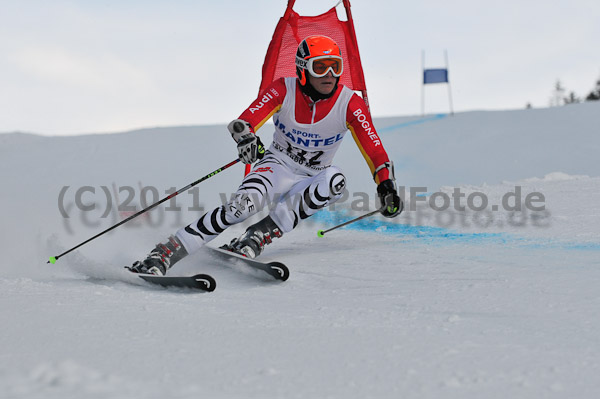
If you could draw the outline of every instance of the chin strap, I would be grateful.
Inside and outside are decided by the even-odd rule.
[[[373,179],[376,180],[377,176],[377,175],[380,171],[384,169],[388,169],[389,173],[389,179],[395,181],[395,179],[394,166],[393,161],[388,161],[381,165],[376,168],[373,174]]]

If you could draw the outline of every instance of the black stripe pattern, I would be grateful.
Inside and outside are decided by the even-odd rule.
[[[260,168],[269,168],[275,165],[282,166],[282,162],[273,156],[266,156],[253,167],[253,172],[244,178],[235,195],[227,204],[206,213],[195,222],[184,228],[185,232],[197,237],[205,242],[209,242],[232,225],[242,222],[267,206],[279,216],[281,227],[285,231],[289,231],[297,226],[301,220],[307,219],[318,211],[341,198],[346,186],[345,178],[338,168],[332,167],[300,183],[298,190],[277,199],[272,193],[280,184],[275,175],[269,174],[267,170]],[[279,193],[280,196],[287,193]],[[275,208],[270,207],[275,204]]]
[[[334,202],[341,197],[342,194],[345,187],[345,177],[340,173],[335,173],[328,182],[329,192],[327,197],[322,196],[319,192],[319,183],[311,185],[304,190],[301,201],[298,201],[298,208],[294,215],[294,222],[293,227],[296,227],[300,220],[304,220],[313,215],[319,210]]]
[[[260,200],[266,196],[273,186],[273,182],[268,177],[258,173],[252,172],[246,176],[239,187],[235,196],[225,205],[208,212],[201,217],[198,221],[187,226],[184,230],[188,233],[200,238],[206,242],[210,241],[224,231],[230,226],[240,222],[253,215],[259,210],[253,200],[253,198]],[[255,169],[271,164],[279,164],[280,162],[273,158],[269,157],[264,159],[255,165]]]

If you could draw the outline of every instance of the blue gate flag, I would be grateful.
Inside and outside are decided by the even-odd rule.
[[[443,83],[448,82],[448,69],[425,69],[424,73],[423,84]]]

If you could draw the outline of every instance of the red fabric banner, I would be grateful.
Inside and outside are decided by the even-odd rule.
[[[265,88],[278,78],[296,76],[295,61],[295,56],[299,43],[307,36],[319,34],[332,38],[340,48],[344,62],[344,70],[339,82],[356,91],[360,91],[368,108],[369,106],[365,81],[356,38],[349,0],[343,0],[348,21],[340,21],[335,7],[318,16],[301,16],[293,10],[294,0],[288,0],[288,5],[283,17],[279,20],[268,48],[263,67],[261,84],[259,90],[259,97]],[[245,172],[246,176],[250,171],[250,165],[246,165]]]
[[[281,77],[291,77],[296,76],[295,61],[295,56],[298,44],[307,36],[319,34],[332,38],[340,47],[344,61],[344,71],[339,82],[356,91],[361,91],[366,101],[366,87],[350,10],[350,4],[348,0],[344,0],[348,21],[341,21],[338,17],[335,7],[318,16],[301,16],[292,9],[295,0],[289,0],[287,9],[283,17],[279,20],[266,54],[262,72],[262,79],[259,94],[272,82]]]

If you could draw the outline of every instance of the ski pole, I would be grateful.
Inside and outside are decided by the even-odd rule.
[[[137,217],[161,204],[166,201],[189,189],[213,176],[234,165],[241,160],[236,159],[216,170],[201,178],[181,189],[180,189],[155,203],[143,209],[135,214],[105,230],[59,255],[51,257],[47,263],[51,263],[54,264],[61,257],[71,252],[89,242],[118,227],[119,226]]]
[[[371,216],[381,211],[381,209],[377,209],[375,210],[370,212],[356,218],[343,223],[333,227],[326,230],[319,230],[316,234],[320,237],[322,237],[327,233],[338,228],[345,226],[360,220],[367,217]]]

